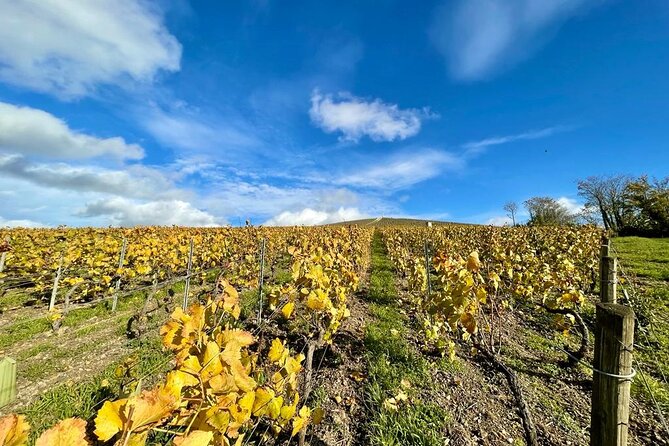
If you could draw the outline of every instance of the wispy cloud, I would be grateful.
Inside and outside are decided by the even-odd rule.
[[[435,177],[448,169],[458,169],[463,167],[463,160],[447,152],[429,149],[402,152],[382,162],[369,165],[356,167],[355,171],[344,175],[334,180],[336,184],[348,186],[367,188],[375,188],[389,190],[400,190]]]
[[[311,97],[311,107],[309,113],[313,123],[328,133],[338,132],[342,134],[341,138],[346,141],[357,142],[364,136],[368,136],[372,140],[377,142],[386,141],[402,140],[415,135],[420,131],[422,119],[432,116],[428,109],[400,109],[398,105],[385,103],[378,99],[369,101],[354,96],[348,93],[339,93],[336,97],[330,94],[322,94],[316,90]]]
[[[65,2],[54,0],[44,0],[39,2],[19,1],[3,1],[0,19],[0,80],[12,84],[64,98],[76,98],[92,93],[99,85],[120,84],[129,80],[149,83],[160,70],[179,71],[182,47],[164,25],[162,17],[157,8],[141,0],[118,0],[110,3],[84,0],[73,0]]]
[[[206,153],[219,155],[223,153],[228,153],[232,150],[242,150],[258,146],[262,143],[255,134],[256,130],[242,119],[236,116],[219,116],[214,112],[205,116],[200,112],[182,104],[173,110],[166,110],[156,105],[149,108],[142,108],[137,111],[140,122],[150,134],[164,146],[169,148],[186,150],[192,153]]]
[[[472,155],[477,154],[485,150],[487,147],[525,140],[532,140],[544,138],[551,136],[555,134],[567,131],[571,129],[570,127],[562,126],[555,126],[538,130],[530,131],[511,135],[497,136],[475,141],[468,142],[462,145],[462,148],[466,149],[468,155]]]
[[[0,102],[0,150],[19,152],[25,155],[38,155],[53,158],[89,158],[106,155],[121,159],[141,159],[144,155],[144,149],[136,144],[129,144],[122,137],[100,138],[70,129],[66,122],[44,111],[35,108],[16,106],[8,103]]]
[[[450,71],[454,78],[467,81],[484,79],[502,68],[511,66],[535,51],[559,25],[588,7],[603,1],[601,0],[458,0],[454,6],[452,3],[444,4],[438,9],[430,30],[432,40],[437,49],[447,60]]]

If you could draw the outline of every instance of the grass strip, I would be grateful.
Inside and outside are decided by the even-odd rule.
[[[448,413],[440,406],[423,400],[421,396],[430,384],[429,364],[422,356],[407,340],[407,318],[401,314],[395,304],[397,297],[392,266],[388,258],[380,235],[376,233],[373,240],[372,251],[372,260],[368,298],[370,302],[370,312],[375,320],[367,325],[365,336],[366,358],[368,369],[368,379],[365,388],[365,397],[369,412],[368,443],[373,446],[415,445],[428,446],[439,446],[445,444],[445,425],[449,418]],[[397,410],[392,408],[392,398],[396,398],[401,391],[408,395],[407,401],[399,401]]]

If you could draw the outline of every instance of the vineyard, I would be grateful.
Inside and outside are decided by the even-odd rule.
[[[0,231],[0,355],[17,359],[17,395],[0,410],[0,446],[9,445],[283,445],[362,445],[589,444],[590,396],[593,391],[593,339],[595,308],[601,288],[600,254],[604,233],[596,227],[525,227],[505,228],[465,225],[374,224],[380,219],[355,224],[306,228],[181,228],[177,227],[18,229]],[[662,420],[669,406],[667,354],[669,290],[648,296],[643,281],[621,268],[620,301],[637,312],[636,367],[642,374],[631,382],[630,445],[669,444]]]

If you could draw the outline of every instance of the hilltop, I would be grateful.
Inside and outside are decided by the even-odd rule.
[[[466,223],[447,222],[423,219],[399,218],[385,217],[379,217],[375,218],[361,219],[328,224],[327,226],[355,225],[379,227],[388,226],[425,226],[429,221],[434,225],[468,224]]]

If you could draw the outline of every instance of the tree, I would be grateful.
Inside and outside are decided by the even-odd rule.
[[[508,202],[503,207],[504,211],[506,211],[508,216],[512,219],[512,223],[514,227],[516,225],[515,216],[518,210],[518,205],[514,202]]]
[[[625,195],[625,191],[631,180],[628,176],[620,175],[607,177],[601,176],[592,176],[578,182],[578,194],[585,199],[585,208],[596,208],[601,216],[601,220],[606,230],[611,230],[617,233],[628,231],[633,223],[633,213],[626,204]]]
[[[566,207],[553,198],[547,197],[534,197],[524,202],[524,204],[530,216],[528,223],[530,225],[564,225],[576,223],[576,216],[571,213]]]
[[[635,229],[634,233],[639,233],[647,235],[664,237],[669,235],[669,177],[662,180],[649,181],[647,176],[643,176],[636,180],[630,181],[627,185],[624,194],[625,203],[629,208],[634,210],[635,222]]]

